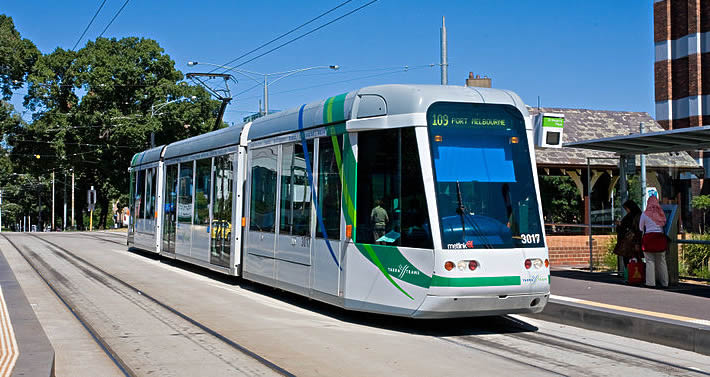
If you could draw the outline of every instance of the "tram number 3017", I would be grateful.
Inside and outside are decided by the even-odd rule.
[[[522,244],[535,244],[540,242],[540,234],[521,234],[521,240]]]

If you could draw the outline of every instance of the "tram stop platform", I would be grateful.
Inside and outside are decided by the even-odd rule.
[[[13,376],[54,376],[55,356],[54,350],[16,278],[2,253],[0,253],[0,359],[0,377]]]
[[[551,297],[543,312],[531,316],[540,319],[641,340],[710,355],[710,286],[702,282],[682,282],[675,286],[659,289],[626,285],[618,274],[606,272],[593,272],[571,269],[554,269],[551,273]]]

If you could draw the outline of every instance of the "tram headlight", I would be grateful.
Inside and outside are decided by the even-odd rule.
[[[538,269],[542,268],[543,264],[543,261],[540,259],[533,259],[533,266],[537,269]]]
[[[466,261],[459,261],[457,265],[458,269],[458,270],[463,271],[466,267]]]

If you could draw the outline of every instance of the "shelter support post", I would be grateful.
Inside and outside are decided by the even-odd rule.
[[[623,204],[627,201],[629,197],[627,179],[626,164],[626,160],[629,156],[621,156],[619,160],[619,191],[620,197],[619,204],[621,209],[620,214],[625,216],[625,210]],[[623,257],[619,256],[617,258],[617,270],[619,273],[623,273],[625,267],[623,263]]]

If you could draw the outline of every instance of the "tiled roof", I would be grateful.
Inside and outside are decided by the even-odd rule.
[[[654,119],[644,112],[629,112],[558,108],[537,108],[527,107],[531,115],[541,112],[560,113],[565,115],[563,143],[626,135],[639,133],[639,122],[644,122],[646,132],[655,132],[664,130]],[[536,160],[539,167],[567,165],[587,165],[586,157],[618,157],[614,153],[575,148],[536,148]],[[673,152],[647,155],[647,167],[656,167],[701,168],[687,152]],[[591,164],[597,166],[617,166],[618,162],[611,160],[592,160]],[[639,166],[639,159],[637,155],[637,164]]]

